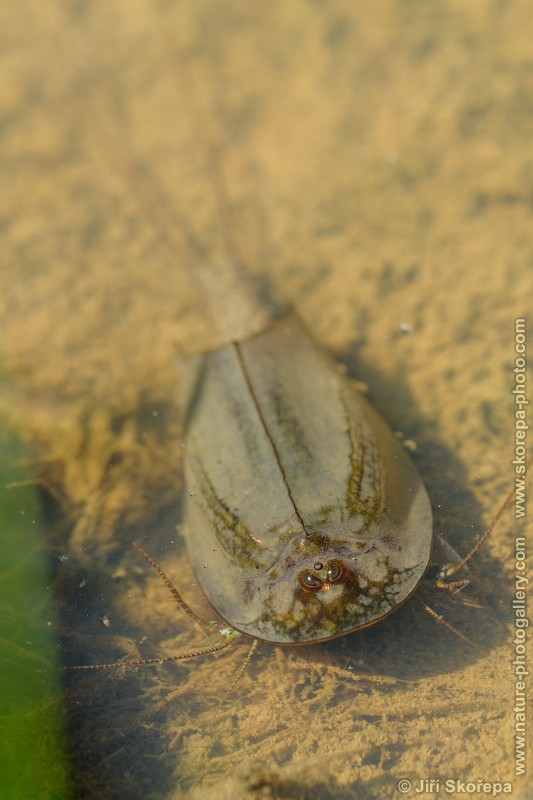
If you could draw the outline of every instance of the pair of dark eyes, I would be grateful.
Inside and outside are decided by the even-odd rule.
[[[300,573],[298,577],[299,583],[305,590],[315,592],[323,588],[325,584],[333,584],[341,582],[344,578],[345,574],[345,566],[340,562],[332,561],[325,565],[325,573],[321,577],[311,570],[305,570]],[[314,569],[322,571],[324,569],[324,565],[319,562],[314,565]]]

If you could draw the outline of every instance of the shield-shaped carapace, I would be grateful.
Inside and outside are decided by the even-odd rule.
[[[185,468],[187,489],[185,527],[188,550],[198,579],[213,608],[235,629],[258,639],[278,643],[308,643],[331,639],[374,624],[395,610],[413,593],[428,567],[432,538],[432,520],[429,500],[420,476],[400,443],[327,353],[315,343],[296,314],[291,312],[257,334],[202,355],[187,358],[185,365],[192,387],[185,428]]]

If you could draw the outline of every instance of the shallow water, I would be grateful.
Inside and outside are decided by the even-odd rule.
[[[136,0],[48,6],[27,1],[2,9],[4,67],[0,95],[6,121],[1,156],[7,190],[1,197],[6,256],[0,275],[4,363],[22,398],[7,412],[36,455],[51,552],[58,557],[54,585],[61,619],[65,659],[68,664],[106,663],[132,653],[139,657],[180,652],[199,642],[160,579],[129,544],[140,539],[198,613],[212,619],[179,541],[181,461],[175,346],[201,343],[208,334],[190,272],[233,248],[252,275],[267,275],[279,301],[293,303],[313,334],[369,389],[369,398],[395,431],[416,442],[415,461],[428,488],[439,532],[464,554],[493,517],[512,484],[514,320],[530,313],[532,143],[528,111],[529,7],[524,3],[379,3],[272,3],[261,9],[243,1],[174,3]],[[158,668],[68,674],[65,695],[77,796],[95,798],[398,797],[398,780],[412,780],[411,797],[420,780],[463,781],[512,782],[514,797],[521,797],[526,783],[515,776],[511,607],[514,578],[514,540],[519,528],[510,507],[471,566],[469,597],[479,600],[480,609],[442,599],[428,581],[420,596],[483,650],[478,652],[430,618],[415,599],[376,628],[324,645],[301,648],[261,647],[222,709],[217,705],[245,657],[245,642],[221,654]]]

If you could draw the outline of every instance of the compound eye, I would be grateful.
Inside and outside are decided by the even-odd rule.
[[[333,584],[339,582],[344,579],[345,572],[345,568],[343,564],[339,562],[333,561],[328,564],[326,576],[327,581]]]
[[[298,575],[298,580],[303,589],[314,592],[319,591],[322,587],[322,582],[313,572],[307,571],[303,571]]]

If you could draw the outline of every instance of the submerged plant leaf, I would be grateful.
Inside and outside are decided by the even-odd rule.
[[[66,759],[55,622],[51,602],[44,533],[37,487],[31,484],[8,489],[10,483],[27,478],[16,465],[26,454],[21,443],[3,424],[0,429],[0,796],[6,800],[68,797],[68,771]]]

